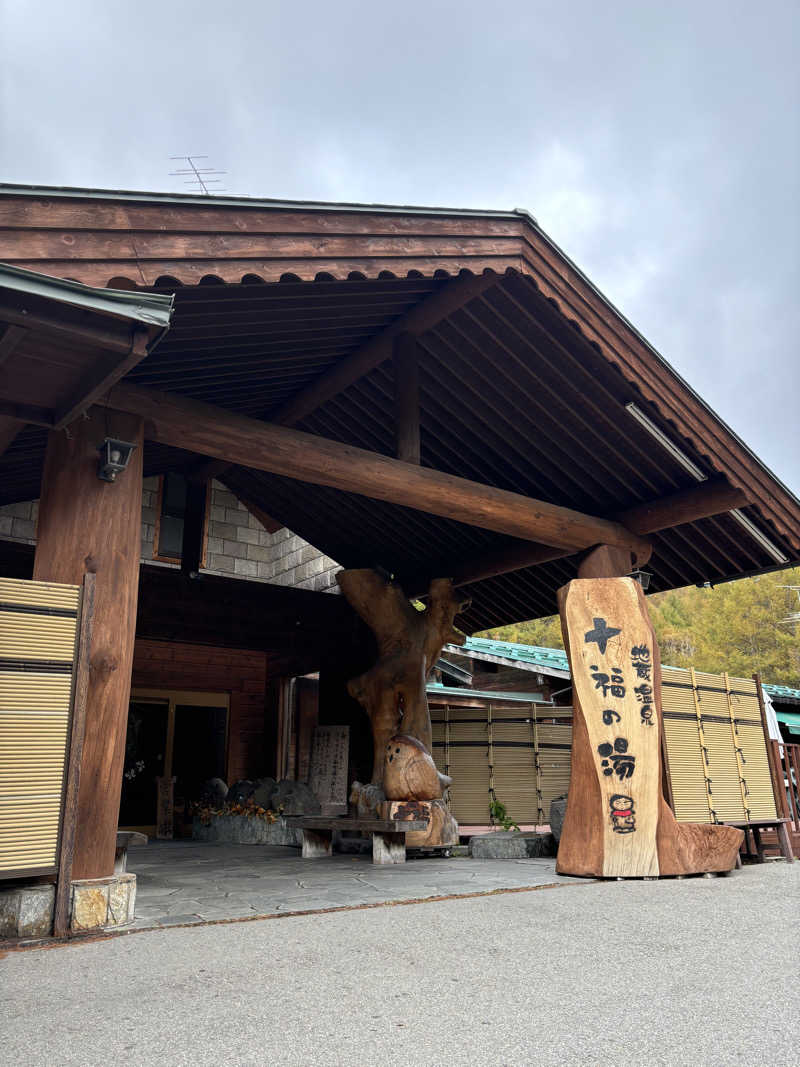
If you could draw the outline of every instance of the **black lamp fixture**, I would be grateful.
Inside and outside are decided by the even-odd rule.
[[[637,569],[628,574],[627,576],[632,578],[639,582],[644,592],[646,592],[649,587],[650,581],[653,575],[649,572]]]
[[[98,478],[108,482],[114,482],[118,474],[126,469],[136,445],[122,440],[107,437],[98,448],[100,455],[98,466]]]

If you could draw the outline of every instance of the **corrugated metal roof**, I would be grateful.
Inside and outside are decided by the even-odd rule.
[[[764,688],[771,698],[775,701],[781,702],[785,701],[800,704],[800,690],[781,685],[769,684],[764,684]],[[781,713],[777,716],[781,719]]]
[[[554,670],[569,673],[568,655],[564,650],[477,637],[468,637],[464,646],[450,645],[445,646],[448,652],[453,653],[466,650],[490,655],[522,663],[544,673]]]
[[[472,697],[491,700],[498,702],[516,702],[546,704],[550,706],[549,702],[542,701],[542,692],[534,693],[503,692],[476,690],[469,688],[448,687],[434,683],[429,683],[426,687],[428,697],[435,700],[450,697],[458,697],[463,699]]]

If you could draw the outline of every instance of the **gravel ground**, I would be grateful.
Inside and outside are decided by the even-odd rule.
[[[773,863],[743,869],[727,878],[566,884],[531,892],[229,924],[147,931],[86,944],[9,953],[0,963],[3,1063],[15,1067],[130,1065],[241,1067],[379,1064],[383,1067],[550,1065],[796,1065],[800,1063],[798,972],[800,864]]]

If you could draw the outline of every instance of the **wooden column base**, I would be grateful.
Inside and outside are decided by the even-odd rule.
[[[389,865],[406,863],[406,833],[386,833],[374,832],[372,836],[373,854],[373,865]]]
[[[309,859],[332,857],[332,844],[333,830],[312,830],[302,829],[302,859]]]

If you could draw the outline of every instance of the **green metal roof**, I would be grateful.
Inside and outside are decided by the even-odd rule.
[[[529,703],[547,703],[549,707],[549,702],[543,701],[542,692],[530,693],[487,691],[477,690],[466,687],[449,687],[434,683],[427,683],[426,690],[429,697],[455,696],[461,698],[485,698],[496,702],[507,701]]]
[[[519,662],[545,673],[556,671],[568,674],[569,670],[567,655],[564,650],[482,638],[468,637],[464,646],[452,646],[448,651],[457,653],[464,649],[480,654],[489,655]]]
[[[166,330],[170,323],[174,299],[172,294],[159,294],[91,287],[78,282],[57,278],[6,264],[0,263],[0,287],[22,293],[50,299],[82,309],[123,318]]]
[[[790,733],[795,734],[800,734],[800,713],[793,713],[776,710],[777,719],[787,727]]]
[[[800,704],[800,690],[791,688],[783,685],[765,684],[764,688],[773,701],[797,703]],[[777,712],[779,719],[782,713]]]

